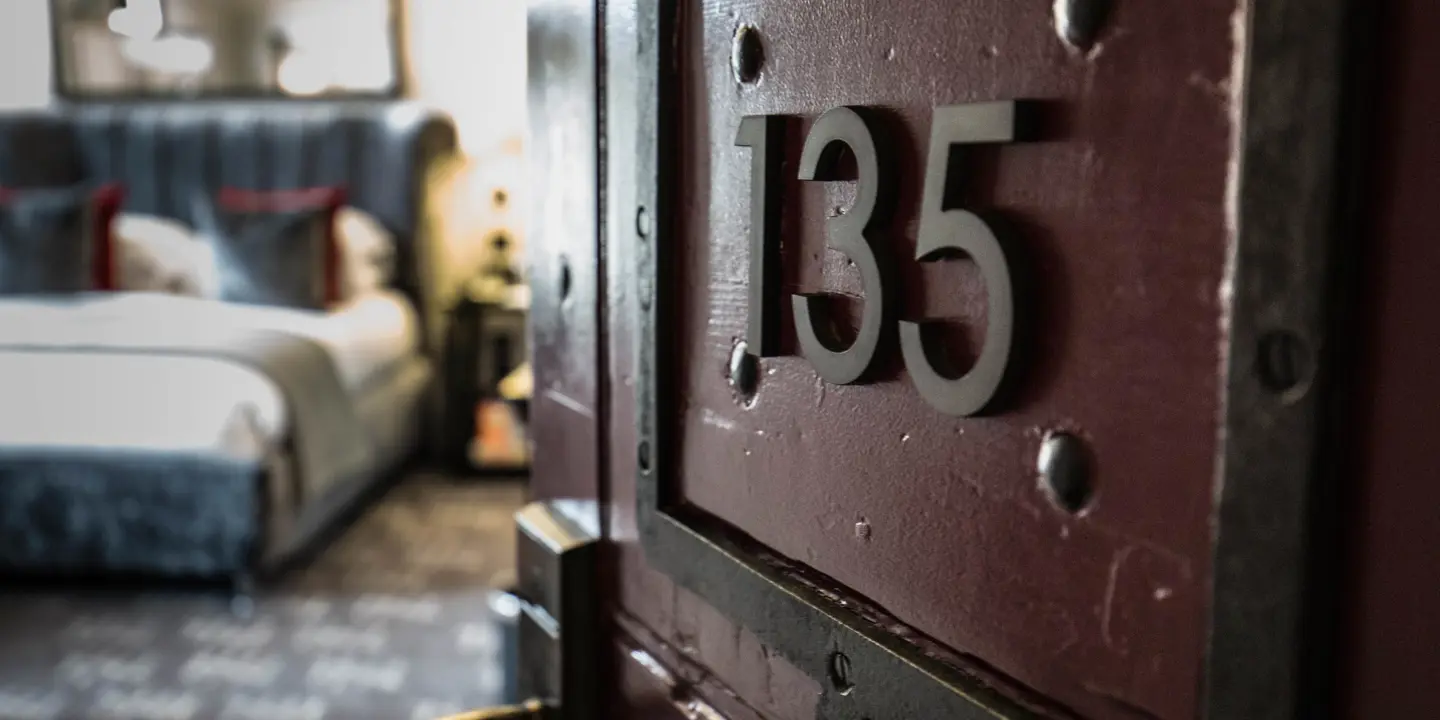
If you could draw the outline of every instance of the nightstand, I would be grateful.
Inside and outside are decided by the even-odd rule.
[[[449,311],[448,336],[443,357],[442,377],[444,417],[441,447],[442,463],[460,472],[517,474],[529,470],[529,453],[525,430],[524,403],[505,399],[500,392],[500,382],[526,362],[527,305],[524,286],[484,287],[478,282],[467,289]]]

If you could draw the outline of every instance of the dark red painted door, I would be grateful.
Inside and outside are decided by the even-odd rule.
[[[959,717],[1294,718],[1307,715],[1308,534],[1328,358],[1330,266],[1344,51],[1344,4],[1207,0],[1182,3],[805,0],[613,1],[598,5],[546,0],[532,10],[532,151],[538,148],[536,262],[537,407],[539,447],[536,484],[541,496],[596,496],[606,510],[607,556],[616,717],[714,712],[727,717],[915,717],[945,707]],[[594,178],[594,226],[577,219]],[[595,83],[590,103],[554,93]],[[942,319],[914,336],[902,322]],[[535,64],[547,68],[552,86],[536,85]],[[555,56],[534,54],[537,30]]]
[[[688,501],[891,615],[894,622],[1088,716],[1114,716],[1133,707],[1161,718],[1187,717],[1196,705],[1209,555],[1208,523],[1218,451],[1227,172],[1232,140],[1233,2],[1123,3],[1088,52],[1061,39],[1047,3],[910,4],[835,0],[827,2],[708,3],[681,12],[678,42],[681,90],[676,275],[675,374],[676,471]],[[831,383],[801,354],[794,313],[783,313],[780,355],[761,359],[754,398],[740,398],[727,380],[727,361],[756,309],[747,297],[751,151],[735,146],[740,117],[777,114],[791,117],[782,208],[782,310],[793,292],[838,295],[840,335],[857,336],[864,307],[881,294],[861,281],[860,263],[833,249],[840,231],[829,219],[856,211],[857,184],[795,181],[806,134],[821,115],[841,105],[871,109],[881,179],[888,168],[896,197],[891,221],[874,225],[874,254],[889,257],[895,319],[945,318],[962,329],[937,345],[973,361],[984,349],[989,289],[975,262],[915,262],[932,124],[937,108],[1015,99],[1037,101],[1040,122],[1029,142],[978,145],[949,166],[957,207],[978,210],[1003,246],[1015,284],[1017,332],[1008,373],[1013,393],[996,398],[983,416],[952,416],[927,405],[899,348],[893,319],[882,328],[869,378],[851,385]],[[1069,510],[1050,496],[1036,466],[1047,438],[1062,433],[1076,439],[1093,467],[1088,498],[1074,497]],[[756,83],[739,83],[731,66],[733,36],[741,24],[756,27],[766,56]]]

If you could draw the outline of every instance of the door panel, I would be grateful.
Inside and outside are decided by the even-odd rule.
[[[1308,497],[1316,461],[1314,420],[1326,387],[1325,299],[1334,194],[1338,82],[1300,80],[1339,77],[1342,3],[1279,0],[1251,13],[1249,3],[935,3],[612,0],[605,11],[602,132],[603,294],[599,398],[617,630],[616,654],[640,649],[720,713],[790,718],[967,717],[1300,717]],[[962,256],[928,254],[935,216],[958,217],[998,238],[1014,282],[1015,342],[1006,385],[984,413],[961,417],[916,387],[917,353],[901,354],[900,320],[950,319],[939,341],[963,361],[980,353],[1001,287]],[[876,359],[856,383],[799,338],[795,293],[835,294],[814,313],[833,313],[841,340],[866,324],[864,306],[886,297]],[[844,179],[886,173],[894,214],[867,225],[868,247],[890,268],[883,292],[831,248],[869,189],[843,182],[800,182],[811,171]],[[736,139],[745,116],[778,116],[778,171],[756,170],[756,138]],[[802,147],[832,117],[841,117],[854,156]],[[1015,136],[964,120],[1015,101]],[[949,118],[955,144],[982,137],[1003,142],[932,149],[933,117]],[[774,308],[778,348],[752,334],[760,307]],[[756,292],[761,252],[780,283],[778,293]],[[777,203],[775,221],[756,202]]]
[[[1117,4],[1102,43],[1086,54],[1061,41],[1047,3],[908,4],[905,10],[866,0],[750,3],[714,0],[686,5],[679,18],[681,147],[676,292],[676,410],[678,474],[686,501],[884,609],[901,623],[1085,714],[1111,717],[1121,705],[1162,717],[1187,717],[1196,705],[1209,563],[1209,518],[1219,450],[1223,285],[1230,237],[1224,214],[1232,133],[1233,1]],[[897,188],[894,221],[880,226],[876,249],[892,256],[899,318],[953,318],[971,331],[958,340],[978,352],[986,316],[986,287],[970,261],[914,264],[926,146],[935,107],[1009,99],[1036,101],[1040,124],[1032,142],[978,147],[966,155],[964,202],[1001,226],[1014,272],[1029,290],[1013,393],[987,417],[948,417],[925,404],[890,346],[872,383],[834,386],[799,354],[792,315],[781,321],[784,355],[762,359],[755,399],[738,401],[725,373],[733,348],[746,334],[749,265],[750,151],[735,146],[739,119],[750,114],[791,116],[783,205],[782,295],[814,291],[875,298],[846,257],[827,249],[827,221],[854,200],[855,187],[793,181],[804,136],[821,113],[847,104],[877,109],[876,134],[895,148],[887,159]],[[1094,495],[1080,513],[1068,513],[1046,496],[1035,467],[1045,437],[1060,431],[1079,437],[1093,463]],[[765,46],[760,82],[738,83],[730,64],[733,35],[741,24],[756,27]]]

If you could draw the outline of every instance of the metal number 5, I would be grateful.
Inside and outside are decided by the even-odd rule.
[[[1014,330],[1015,307],[1010,266],[993,230],[978,215],[952,205],[945,191],[956,182],[950,173],[959,171],[951,156],[955,145],[1012,142],[1015,138],[1015,101],[1006,101],[937,108],[934,112],[915,259],[921,262],[937,261],[953,250],[967,254],[981,271],[987,291],[988,319],[984,345],[971,370],[958,377],[946,377],[932,365],[922,323],[901,322],[899,331],[903,358],[913,383],[925,401],[940,412],[964,417],[978,413],[995,397],[1008,365]]]
[[[842,346],[826,328],[816,328],[825,313],[823,295],[791,295],[796,328],[802,354],[824,380],[836,384],[850,384],[859,380],[872,363],[879,344],[887,307],[884,266],[874,251],[883,214],[888,211],[894,183],[879,162],[872,127],[856,109],[841,107],[826,112],[814,124],[804,143],[798,176],[802,180],[835,180],[842,144],[849,147],[855,158],[858,175],[855,201],[850,211],[828,220],[828,245],[845,254],[859,270],[866,295],[858,336],[848,347]]]

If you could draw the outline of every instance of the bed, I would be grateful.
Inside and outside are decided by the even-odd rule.
[[[223,522],[234,503],[250,504],[253,478],[271,479],[263,494],[271,541],[262,544],[265,562],[295,550],[295,527],[315,524],[368,478],[391,468],[413,447],[431,364],[419,351],[419,321],[404,295],[391,291],[368,295],[328,312],[240,305],[158,293],[102,293],[63,300],[0,299],[0,483],[6,484],[0,527],[17,528],[29,516],[29,531],[0,541],[51,563],[63,556],[120,569],[128,556],[203,573],[220,556],[191,541],[216,521]],[[194,503],[181,514],[171,503],[140,503],[134,489],[167,476],[182,482],[221,482],[230,477],[238,486],[226,492],[167,495]],[[87,534],[72,530],[88,518],[104,517],[112,504],[125,509]],[[292,442],[298,433],[314,458],[298,457]],[[333,372],[333,393],[313,378]]]
[[[395,237],[394,281],[324,309],[272,307],[158,292],[97,292],[58,296],[0,296],[0,569],[51,574],[108,572],[243,578],[284,565],[359,498],[415,455],[430,408],[433,346],[426,329],[431,294],[425,283],[427,173],[455,142],[448,120],[403,102],[312,106],[97,107],[52,114],[0,118],[0,186],[55,181],[55,176],[124,181],[130,209],[193,223],[185,192],[231,185],[266,188],[338,184]]]

